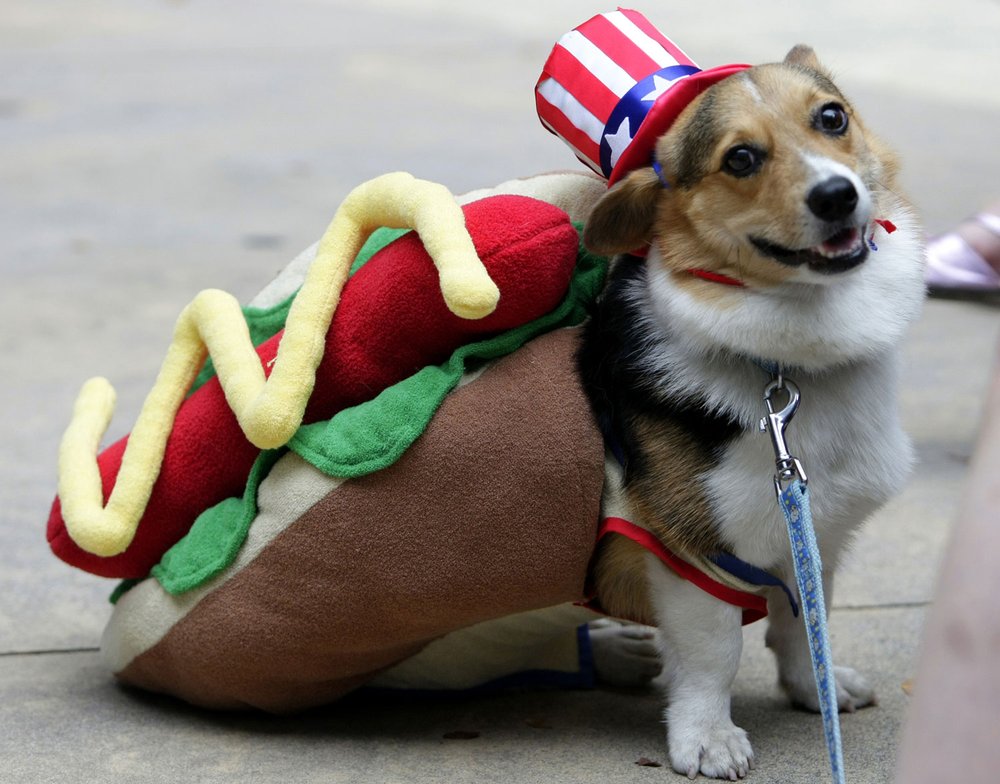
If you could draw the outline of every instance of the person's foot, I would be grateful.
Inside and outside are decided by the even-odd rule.
[[[588,628],[597,680],[607,685],[622,687],[639,687],[647,685],[661,672],[662,667],[655,639],[656,629],[646,626],[604,619],[590,623]]]
[[[994,205],[995,209],[977,214],[952,231],[931,239],[928,244],[928,261],[925,278],[931,295],[958,297],[984,297],[1000,296],[1000,205]]]

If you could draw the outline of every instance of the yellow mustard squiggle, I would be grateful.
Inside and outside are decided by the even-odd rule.
[[[107,379],[93,378],[85,383],[74,406],[73,416],[60,444],[58,492],[67,533],[86,552],[107,557],[123,552],[132,542],[158,475],[176,414],[207,355],[211,356],[228,403],[248,439],[263,450],[285,445],[299,427],[312,392],[331,320],[354,259],[369,234],[380,226],[416,229],[438,270],[441,289],[450,311],[467,319],[483,318],[495,309],[500,293],[478,258],[457,202],[445,186],[417,179],[406,173],[391,173],[362,184],[346,197],[320,242],[314,260],[291,307],[270,376],[265,376],[237,300],[225,291],[202,290],[178,317],[172,342],[152,390],[146,398],[128,442],[114,486],[105,507],[96,455],[114,410],[115,394]]]

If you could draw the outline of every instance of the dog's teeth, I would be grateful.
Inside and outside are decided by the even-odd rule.
[[[832,259],[856,253],[863,241],[861,234],[857,229],[849,229],[841,232],[811,249],[821,256]]]

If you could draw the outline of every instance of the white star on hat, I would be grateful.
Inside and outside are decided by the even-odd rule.
[[[611,150],[610,162],[612,167],[616,165],[621,155],[632,141],[632,134],[630,130],[630,118],[626,116],[614,134],[605,134],[605,139],[610,146]]]
[[[641,99],[644,102],[651,102],[655,101],[665,92],[670,88],[673,83],[673,81],[665,79],[658,75],[653,75],[654,89]]]

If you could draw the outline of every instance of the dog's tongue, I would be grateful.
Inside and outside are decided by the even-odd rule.
[[[828,257],[835,257],[851,253],[855,251],[862,240],[860,231],[855,228],[839,231],[819,245],[816,249],[821,255]]]

